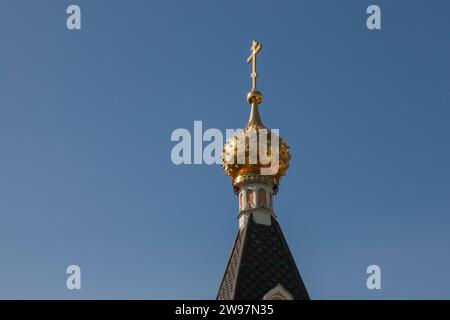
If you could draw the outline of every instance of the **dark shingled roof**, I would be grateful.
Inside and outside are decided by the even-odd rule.
[[[309,296],[300,275],[282,232],[278,223],[273,217],[271,226],[257,224],[251,215],[246,224],[238,233],[217,296],[217,300],[260,300],[271,289],[280,284],[292,295],[295,300],[308,300]]]

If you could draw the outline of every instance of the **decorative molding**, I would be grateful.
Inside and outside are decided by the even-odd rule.
[[[291,294],[280,284],[278,284],[278,285],[270,290],[263,296],[263,300],[293,300],[293,298]]]

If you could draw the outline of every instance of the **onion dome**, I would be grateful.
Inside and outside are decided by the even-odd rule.
[[[228,138],[224,146],[222,156],[222,167],[226,175],[230,177],[236,194],[242,185],[247,181],[258,182],[271,185],[274,191],[277,191],[280,180],[282,176],[286,175],[291,157],[289,147],[281,137],[274,130],[266,129],[261,120],[258,108],[260,103],[262,103],[262,94],[256,88],[256,81],[257,77],[256,66],[256,55],[261,49],[261,45],[255,40],[252,46],[252,53],[246,62],[252,62],[253,66],[251,76],[253,83],[252,89],[247,96],[247,100],[251,107],[250,116],[247,124],[245,128],[236,131],[234,135]]]

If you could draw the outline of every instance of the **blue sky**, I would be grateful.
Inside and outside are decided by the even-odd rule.
[[[229,180],[217,165],[175,166],[170,160],[172,130],[180,127],[192,130],[194,120],[202,120],[204,128],[236,128],[244,126],[250,111],[244,97],[250,86],[249,67],[245,62],[253,38],[262,42],[259,86],[265,98],[260,111],[266,127],[277,128],[290,146],[293,157],[289,173],[282,181],[275,200],[276,213],[311,297],[315,299],[441,299],[450,297],[450,123],[450,2],[442,0],[424,1],[126,1],[5,1],[0,2],[0,298],[115,299],[214,299],[237,231],[237,202]],[[77,3],[82,9],[82,31],[67,31],[65,24],[67,5]],[[65,268],[72,263],[82,267],[82,291],[67,291]],[[366,27],[366,7],[377,3],[382,9],[382,31],[369,31]],[[366,268],[375,263],[382,269],[382,290],[366,289]]]

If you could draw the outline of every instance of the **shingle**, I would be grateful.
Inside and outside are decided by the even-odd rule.
[[[264,294],[280,283],[284,288],[290,292],[294,299],[299,300],[310,299],[294,260],[286,242],[280,227],[277,221],[273,218],[271,226],[257,224],[251,216],[244,227],[238,232],[217,296],[217,300],[255,300],[262,299]]]

